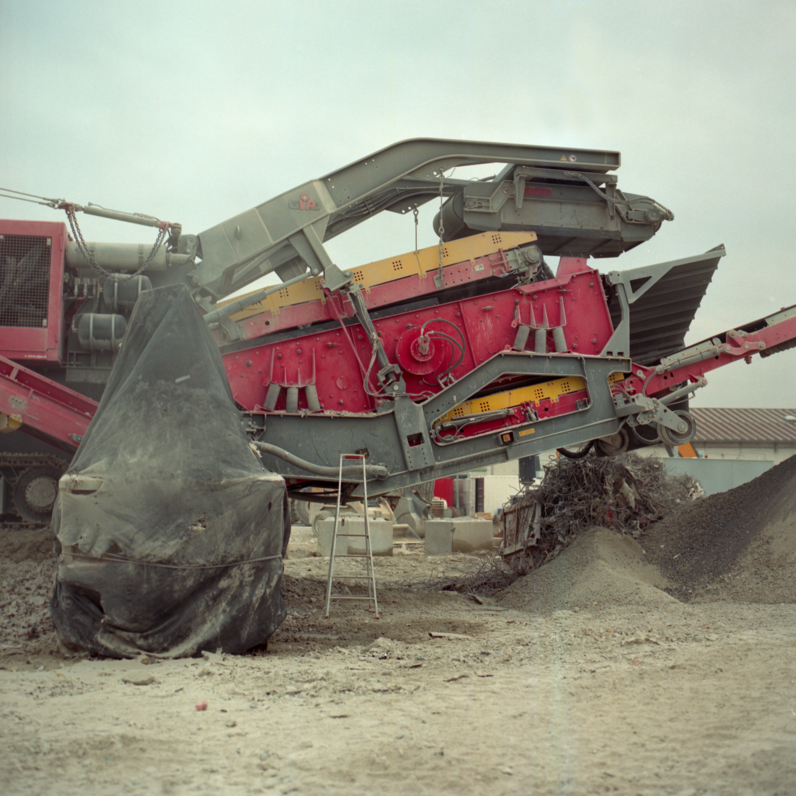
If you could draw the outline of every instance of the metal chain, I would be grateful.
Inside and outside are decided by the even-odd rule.
[[[443,273],[443,249],[444,245],[443,240],[444,229],[443,218],[444,188],[444,171],[440,168],[440,207],[438,232],[439,238],[439,278],[442,279]]]
[[[418,254],[418,233],[419,215],[419,211],[416,203],[413,207],[413,211],[415,230],[415,254]]]
[[[72,232],[79,250],[90,267],[113,281],[127,281],[140,275],[149,267],[165,238],[167,231],[165,226],[160,227],[154,245],[142,266],[134,274],[117,274],[108,271],[98,264],[85,241],[79,226],[74,208],[67,206],[66,212]]]

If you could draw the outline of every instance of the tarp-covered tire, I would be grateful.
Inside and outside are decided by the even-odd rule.
[[[16,510],[22,517],[31,522],[42,523],[48,523],[51,518],[53,506],[58,493],[58,482],[63,472],[53,467],[41,466],[31,468],[22,473],[14,488],[14,501]]]

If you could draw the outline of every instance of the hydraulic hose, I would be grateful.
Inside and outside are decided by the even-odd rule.
[[[279,447],[263,442],[251,442],[253,446],[294,466],[313,474],[328,477],[337,478],[340,472],[339,468],[328,466],[319,465],[303,459]],[[367,478],[372,479],[382,480],[388,477],[389,471],[385,465],[365,465],[365,473]],[[352,465],[342,467],[342,476],[346,478],[361,477],[362,473],[362,467],[358,465]]]

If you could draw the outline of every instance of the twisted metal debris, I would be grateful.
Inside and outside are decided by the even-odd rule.
[[[680,504],[702,494],[702,487],[689,475],[671,476],[659,460],[641,457],[632,452],[612,457],[590,455],[580,459],[560,459],[545,467],[545,474],[539,486],[526,488],[511,499],[503,509],[502,520],[504,533],[502,555],[515,571],[527,571],[554,558],[580,533],[594,526],[605,526],[638,538],[651,524],[664,518]]]

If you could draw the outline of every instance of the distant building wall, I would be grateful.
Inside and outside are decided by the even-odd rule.
[[[769,461],[778,464],[796,454],[796,446],[779,444],[774,443],[768,446],[739,443],[695,443],[696,447],[700,454],[710,459],[743,460],[750,460]]]
[[[683,458],[671,458],[667,457],[662,459],[667,471],[673,475],[689,474],[700,483],[706,495],[710,495],[727,491],[750,481],[775,465],[774,461],[754,460],[735,460],[711,458],[705,459]]]
[[[518,475],[510,476],[499,476],[484,476],[484,511],[491,513],[493,517],[501,507],[507,502],[509,498],[520,490],[520,484]]]

